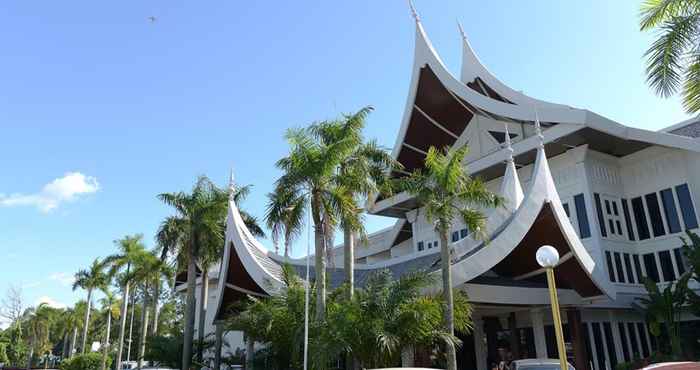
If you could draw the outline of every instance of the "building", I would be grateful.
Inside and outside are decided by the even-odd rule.
[[[673,282],[687,270],[680,251],[680,237],[686,229],[698,231],[697,205],[700,199],[700,123],[695,119],[655,132],[625,126],[587,110],[535,99],[506,86],[481,64],[463,34],[463,63],[460,79],[446,69],[416,15],[416,38],[412,80],[403,119],[392,154],[406,169],[390,174],[399,178],[420,167],[429,147],[455,147],[467,144],[471,150],[467,157],[468,172],[485,180],[489,188],[506,198],[506,207],[489,211],[486,228],[489,244],[473,239],[469,229],[459,225],[451,232],[452,266],[455,287],[466,291],[475,306],[474,333],[462,337],[464,344],[457,357],[460,368],[486,369],[499,355],[499,348],[506,348],[517,357],[557,357],[545,274],[533,258],[538,247],[548,244],[557,248],[562,258],[556,271],[569,354],[577,369],[604,370],[637,356],[648,356],[656,346],[635,299],[646,294],[640,279],[645,275],[664,286]],[[369,213],[397,218],[395,225],[371,235],[369,244],[356,249],[356,283],[361,284],[366,273],[387,268],[396,276],[415,268],[426,268],[438,273],[439,238],[421,211],[420,205],[409,194],[401,193],[385,199],[374,197],[367,206]],[[282,290],[280,275],[283,258],[268,251],[248,232],[232,199],[227,222],[226,246],[210,323],[225,317],[227,306],[246,295],[267,296]],[[328,269],[331,288],[343,280],[342,268]],[[342,266],[342,247],[335,249],[336,266]],[[304,272],[304,260],[290,260],[292,264]]]

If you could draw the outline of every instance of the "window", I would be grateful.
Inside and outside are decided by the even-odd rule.
[[[460,230],[460,238],[464,238],[468,236],[469,233],[468,228],[464,228]]]
[[[655,282],[660,282],[658,270],[656,263],[655,257],[653,253],[645,254],[644,253],[643,257],[646,270],[646,276],[653,280]]]
[[[650,233],[644,208],[643,202],[641,197],[637,197],[632,199],[632,207],[640,240],[645,240],[650,238]]]
[[[574,200],[576,211],[579,226],[580,238],[587,238],[591,236],[590,227],[588,220],[586,208],[585,203],[585,199],[583,194],[579,194],[574,196]]]
[[[599,211],[599,217],[605,225],[601,225],[601,233],[605,238],[606,234],[612,237],[619,238],[623,238],[622,217],[619,211],[618,200],[605,196],[601,196],[603,202],[604,200],[604,213]],[[599,199],[596,203],[600,203]],[[607,232],[605,229],[607,226]]]
[[[602,210],[600,197],[598,193],[594,193],[594,198],[596,206],[597,215],[600,228],[601,235],[604,237],[607,237],[607,234],[605,222],[603,215],[603,210]],[[610,201],[606,202],[607,207],[607,211],[610,212],[610,207],[609,202]]]
[[[452,231],[451,240],[453,242],[455,242],[459,240],[459,231],[454,231],[453,233]]]
[[[608,357],[613,368],[615,368],[617,364],[617,360],[612,332],[611,326],[610,322],[603,322],[603,332],[606,343],[608,353]]]
[[[622,347],[624,360],[626,361],[630,361],[630,356],[629,352],[628,347],[627,335],[624,323],[620,322],[618,322],[618,328],[619,330]]]
[[[649,350],[644,323],[640,322],[636,323],[639,334],[642,350],[643,355],[644,357],[648,357],[650,355]]]
[[[634,276],[631,263],[630,256],[628,253],[624,253],[623,256],[625,267],[627,274],[627,282],[631,284],[635,284]]]
[[[676,233],[681,232],[681,228],[675,203],[672,190],[670,189],[665,189],[660,192],[664,210],[664,212],[669,230],[669,233]]]
[[[417,245],[418,252],[419,251],[423,251],[425,248],[424,243],[423,241],[419,241]]]
[[[606,369],[605,352],[600,328],[600,324],[596,322],[591,323],[591,327],[593,334],[593,338],[595,343],[596,351],[598,355],[598,365],[599,365],[598,369]]]
[[[628,233],[628,236],[629,240],[633,241],[635,240],[634,231],[633,231],[631,219],[629,211],[628,201],[627,199],[623,199],[621,200],[622,204],[623,212]]]
[[[605,251],[605,253],[607,265],[609,276],[610,281],[612,282],[616,282],[613,264],[611,254],[609,251]]]
[[[678,271],[680,275],[684,274],[686,270],[685,266],[685,262],[684,258],[682,254],[681,248],[677,248],[673,250],[673,251],[676,262],[676,265],[678,269]]]
[[[698,224],[694,207],[692,199],[690,195],[689,189],[687,184],[683,184],[675,187],[676,193],[683,217],[686,229],[693,229],[698,227]]]
[[[625,278],[623,270],[622,262],[621,258],[620,253],[616,252],[615,251],[614,256],[615,263],[617,275],[619,282],[623,283],[625,282]]]
[[[564,209],[567,216],[567,217],[571,218],[570,211],[568,203],[563,203],[562,205]]]
[[[627,325],[629,334],[629,337],[633,353],[632,356],[634,358],[641,358],[642,356],[638,343],[637,339],[636,330],[634,323],[628,321]]]
[[[672,264],[670,251],[660,251],[659,254],[659,259],[661,266],[662,274],[665,282],[675,281],[675,274],[673,268],[673,264]]]
[[[636,280],[638,283],[642,283],[642,276],[644,276],[641,266],[640,262],[639,255],[635,254],[633,256],[632,255],[635,269]]]
[[[662,236],[666,234],[664,225],[659,206],[657,194],[655,193],[650,193],[645,196],[653,233],[655,237]]]

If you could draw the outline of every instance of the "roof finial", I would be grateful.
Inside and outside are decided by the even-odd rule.
[[[541,127],[538,114],[537,108],[535,106],[535,133],[536,135],[539,139],[539,146],[540,148],[544,148],[544,136],[543,136]]]
[[[508,154],[508,156],[507,160],[509,161],[513,161],[513,149],[511,145],[511,140],[508,128],[508,124],[504,122],[505,130],[505,138],[506,150]]]
[[[462,25],[460,21],[458,20],[457,19],[457,23],[459,31],[463,40],[466,40],[466,35]]]
[[[407,0],[411,13],[413,17],[417,23],[420,23],[420,18],[415,8],[412,0]]]
[[[231,199],[233,199],[235,192],[235,180],[233,166],[230,171],[229,188],[230,193],[229,195]]]

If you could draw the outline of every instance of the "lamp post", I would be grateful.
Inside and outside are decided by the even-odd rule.
[[[558,349],[561,370],[568,370],[565,346],[564,342],[561,318],[555,282],[554,269],[559,261],[559,253],[553,246],[546,245],[539,248],[536,253],[536,260],[541,267],[545,268],[546,272],[550,297],[552,313]]]

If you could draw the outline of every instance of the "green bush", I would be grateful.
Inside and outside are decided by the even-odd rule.
[[[86,354],[78,355],[70,359],[67,359],[61,362],[60,367],[59,365],[60,370],[100,370],[102,361],[102,354],[98,353],[90,353]],[[107,367],[109,370],[111,363],[111,358],[107,357]]]
[[[182,336],[153,336],[148,339],[148,344],[146,351],[145,357],[150,360],[163,366],[174,368],[181,368],[182,352],[182,347],[183,343]]]

